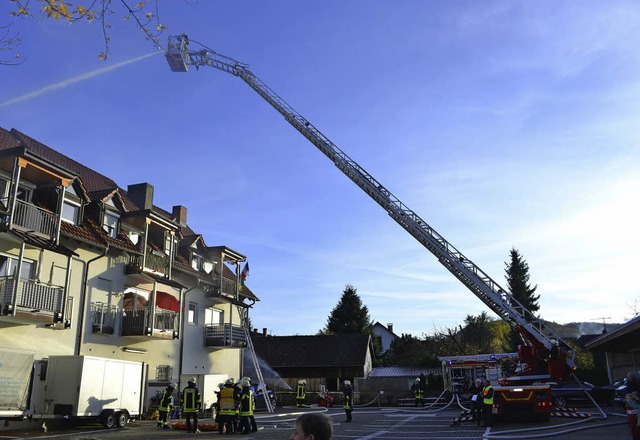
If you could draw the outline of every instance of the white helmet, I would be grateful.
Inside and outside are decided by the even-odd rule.
[[[345,386],[351,386],[351,382],[348,380],[346,380],[343,382]]]
[[[171,382],[169,386],[174,389],[176,389],[178,385],[176,382]]]
[[[241,380],[241,383],[243,387],[247,387],[250,386],[250,380],[246,377]]]

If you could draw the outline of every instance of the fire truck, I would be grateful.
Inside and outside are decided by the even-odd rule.
[[[501,386],[506,387],[509,392],[504,394],[504,399],[497,399],[497,405],[504,405],[503,413],[514,407],[520,409],[525,401],[530,410],[544,407],[545,414],[550,414],[551,393],[545,382],[563,382],[569,380],[574,369],[573,352],[549,326],[524,307],[512,294],[503,288],[471,260],[449,242],[416,213],[403,203],[390,191],[336,145],[315,126],[286,102],[255,75],[251,71],[248,65],[216,52],[199,43],[191,41],[185,34],[169,37],[165,57],[173,72],[187,72],[189,67],[212,67],[237,77],[243,81],[284,117],[286,121],[324,154],[346,176],[350,179],[386,211],[390,217],[435,256],[438,261],[478,298],[502,319],[509,323],[522,341],[517,354],[522,369],[503,379]],[[199,50],[192,50],[193,44],[198,45]]]
[[[545,420],[549,418],[553,406],[548,385],[533,383],[528,385],[524,384],[517,385],[509,382],[509,378],[515,371],[522,370],[522,365],[517,353],[503,353],[499,354],[484,354],[460,356],[444,356],[437,358],[441,361],[445,388],[458,397],[468,401],[471,397],[471,391],[476,379],[489,380],[494,388],[494,400],[493,413],[498,416],[526,416]]]

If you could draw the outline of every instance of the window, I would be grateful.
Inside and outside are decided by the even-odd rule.
[[[79,223],[80,205],[70,201],[65,200],[63,205],[62,212],[62,220],[63,220],[76,225]]]
[[[103,229],[108,233],[111,238],[116,238],[118,231],[118,224],[119,218],[118,214],[112,211],[108,210],[105,212],[103,224]]]
[[[172,378],[172,367],[168,365],[158,365],[156,368],[156,380],[159,381],[170,381]]]
[[[205,311],[205,325],[218,325],[223,324],[223,311],[218,309],[212,308],[206,308]]]
[[[169,256],[171,255],[172,243],[172,236],[170,232],[166,231],[165,230],[164,237],[164,253]]]
[[[18,263],[18,258],[10,256],[0,255],[0,276],[14,276],[17,269]],[[32,279],[34,273],[35,263],[27,260],[23,259],[20,276],[20,279],[24,280],[28,280]]]
[[[187,321],[189,324],[196,325],[197,323],[197,304],[193,303],[189,303],[188,308],[188,312]]]
[[[198,270],[202,270],[203,266],[203,257],[194,253],[192,253],[191,258],[191,265],[193,269]]]
[[[65,188],[64,200],[62,210],[62,220],[69,222],[76,225],[79,224],[80,218],[80,212],[81,204],[80,199],[74,191],[72,185]]]

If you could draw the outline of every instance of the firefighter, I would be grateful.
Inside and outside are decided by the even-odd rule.
[[[177,386],[177,383],[171,383],[163,390],[160,398],[158,407],[160,415],[157,425],[158,427],[166,430],[170,429],[168,420],[168,416],[171,411],[173,407],[173,393]]]
[[[218,433],[222,434],[224,430],[229,435],[233,433],[233,420],[235,416],[236,405],[235,404],[235,392],[233,379],[227,379],[224,384],[223,388],[220,390],[219,407],[220,407],[219,416]]]
[[[305,398],[306,394],[306,380],[299,380],[298,383],[296,390],[296,395],[297,407],[303,407],[304,405]]]
[[[221,422],[220,419],[220,393],[221,391],[224,387],[224,383],[219,383],[218,386],[218,390],[214,392],[216,396],[216,401],[213,405],[212,407],[214,412],[214,422],[218,424],[219,427]]]
[[[246,435],[257,431],[257,424],[254,415],[255,404],[253,392],[249,378],[243,378],[241,383],[242,387],[240,397],[240,405],[239,409],[240,421],[240,433]]]
[[[483,418],[485,427],[492,427],[492,417],[494,398],[494,390],[490,383],[489,379],[485,379],[484,383],[483,394]]]
[[[186,427],[188,432],[199,433],[198,424],[198,411],[200,410],[201,402],[200,392],[196,386],[196,378],[192,377],[188,382],[187,387],[184,388],[181,396],[182,412],[186,420]],[[193,417],[193,425],[192,427],[191,420]]]
[[[483,397],[483,393],[482,380],[479,378],[477,378],[471,391],[472,393],[472,421],[477,423],[477,426],[481,426],[482,419]]]
[[[343,407],[346,414],[346,418],[345,422],[352,422],[352,409],[353,401],[352,403],[353,396],[353,392],[350,380],[345,380],[343,383],[344,387],[343,396]]]
[[[420,379],[421,378],[416,378],[414,383],[411,387],[411,390],[413,393],[415,401],[415,406],[421,405],[421,407],[424,407],[424,387]]]

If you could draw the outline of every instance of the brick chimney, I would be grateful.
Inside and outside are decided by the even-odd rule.
[[[176,218],[179,223],[179,225],[183,227],[187,225],[187,208],[183,206],[179,205],[173,206],[172,213],[172,214],[174,218]]]
[[[140,184],[129,185],[127,188],[127,192],[130,199],[136,204],[139,209],[150,210],[153,206],[153,197],[154,189],[152,185],[148,183],[138,183]]]

